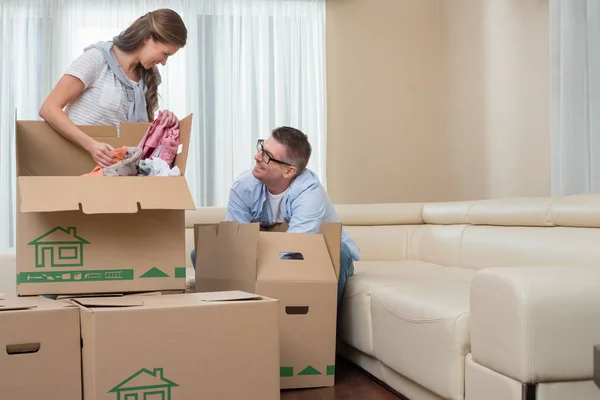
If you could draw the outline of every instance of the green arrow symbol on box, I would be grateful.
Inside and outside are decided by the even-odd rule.
[[[301,375],[322,375],[322,373],[311,366],[310,365],[307,367],[299,373],[298,372],[299,377]]]
[[[141,274],[140,278],[168,278],[169,276],[168,274],[161,270],[156,267],[153,267],[142,275]]]

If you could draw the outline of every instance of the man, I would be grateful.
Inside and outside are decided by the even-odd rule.
[[[256,163],[253,169],[245,172],[233,183],[230,191],[226,221],[236,221],[240,223],[258,222],[262,225],[269,226],[283,222],[288,223],[288,232],[303,233],[318,233],[322,222],[340,222],[329,197],[315,173],[306,168],[311,155],[311,146],[305,134],[294,128],[284,126],[274,130],[266,140],[259,140],[257,144],[257,152],[254,157]],[[360,251],[353,239],[342,230],[340,269],[338,285],[338,304],[340,304],[348,277],[353,275],[354,269],[353,261],[360,259]],[[192,262],[195,263],[195,252],[192,250]]]

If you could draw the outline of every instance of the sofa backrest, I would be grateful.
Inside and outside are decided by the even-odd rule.
[[[344,229],[358,242],[364,261],[414,259],[443,265],[479,269],[489,267],[520,266],[600,266],[600,195],[579,195],[561,197],[519,198],[457,202],[335,205],[336,210],[344,225]],[[225,208],[208,207],[186,212],[186,240],[189,251],[193,248],[193,223],[217,223],[225,218]]]
[[[349,233],[355,237],[363,253],[363,260],[392,260],[413,259],[444,265],[478,269],[489,267],[520,266],[600,266],[600,195],[579,195],[575,196],[539,198],[521,198],[459,202],[408,204],[337,205],[336,209]]]

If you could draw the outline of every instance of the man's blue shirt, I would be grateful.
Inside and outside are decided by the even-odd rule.
[[[340,222],[329,197],[315,173],[306,168],[303,173],[295,178],[284,195],[280,205],[280,215],[289,226],[288,232],[305,233],[318,233],[321,222]],[[275,224],[268,198],[266,185],[254,177],[251,170],[243,173],[233,184],[230,190],[226,221],[236,221],[242,223],[258,222],[262,225],[269,226]],[[342,229],[342,241],[347,245],[354,260],[359,260],[361,255],[359,248],[353,239]]]

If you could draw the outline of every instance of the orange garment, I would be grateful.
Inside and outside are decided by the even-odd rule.
[[[123,161],[126,157],[128,150],[126,146],[116,149],[112,150],[115,162],[119,162]],[[103,169],[103,167],[97,166],[91,171],[92,172],[82,175],[85,176],[104,176]]]

